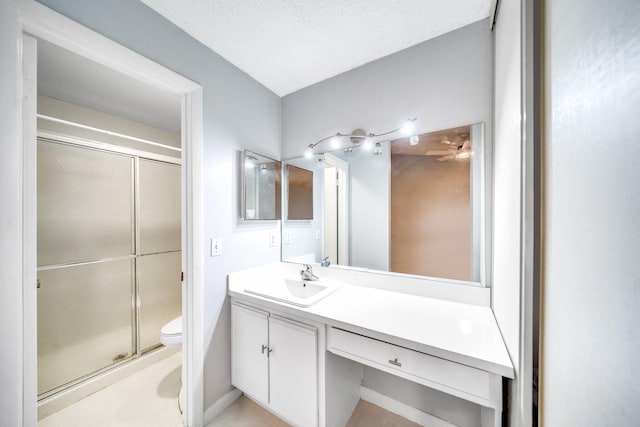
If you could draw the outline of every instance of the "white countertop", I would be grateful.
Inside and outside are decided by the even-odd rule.
[[[385,290],[345,284],[339,289],[310,307],[304,308],[245,293],[244,288],[248,276],[240,272],[229,274],[229,295],[246,302],[252,302],[274,309],[389,342],[506,377],[513,378],[513,367],[491,309],[487,307],[432,298]],[[263,274],[261,281],[268,282]]]

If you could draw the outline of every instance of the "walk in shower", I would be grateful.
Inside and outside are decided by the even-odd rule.
[[[38,397],[43,399],[104,371],[128,362],[158,347],[160,330],[163,324],[181,314],[181,185],[180,160],[104,144],[73,142],[40,138],[37,147],[37,247],[38,279],[37,313],[38,319]]]

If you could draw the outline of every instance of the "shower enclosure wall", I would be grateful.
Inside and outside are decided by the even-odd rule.
[[[179,160],[106,144],[74,142],[40,138],[38,142],[37,235],[38,277],[38,393],[40,400],[76,384],[91,376],[136,358],[158,346],[161,325],[181,314],[181,179]]]

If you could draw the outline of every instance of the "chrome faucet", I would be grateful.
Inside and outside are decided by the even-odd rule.
[[[319,280],[319,278],[313,274],[312,267],[312,266],[308,264],[304,264],[304,269],[300,271],[302,281],[315,281]]]
[[[328,267],[330,266],[330,262],[329,257],[324,257],[321,262],[320,265],[323,267]]]

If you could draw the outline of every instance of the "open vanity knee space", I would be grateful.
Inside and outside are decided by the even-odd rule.
[[[502,378],[513,378],[513,367],[490,308],[482,304],[458,302],[453,294],[434,289],[434,294],[445,298],[437,298],[392,290],[395,278],[379,279],[372,277],[369,286],[361,285],[352,273],[347,274],[334,270],[321,270],[318,286],[335,287],[323,297],[307,306],[298,298],[290,304],[282,292],[282,283],[292,283],[299,266],[282,263],[229,274],[229,294],[232,300],[231,336],[232,344],[232,383],[254,401],[295,426],[343,427],[361,396],[363,367],[370,367],[458,398],[480,406],[478,425],[497,427],[502,425]],[[255,288],[259,282],[262,295],[245,291]],[[276,288],[277,297],[269,298],[270,287]],[[439,418],[433,418],[441,425],[455,425]],[[399,287],[406,291],[411,287]]]

